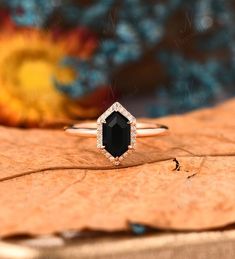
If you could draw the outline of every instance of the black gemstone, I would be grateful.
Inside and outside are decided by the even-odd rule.
[[[107,117],[106,121],[107,122],[103,124],[103,145],[108,152],[114,157],[119,157],[125,153],[128,149],[128,147],[130,144],[130,124],[128,124],[128,119],[118,112],[113,112],[112,114]]]

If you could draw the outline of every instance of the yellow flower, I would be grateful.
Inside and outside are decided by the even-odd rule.
[[[76,110],[76,116],[86,117],[85,110],[76,103],[72,101],[61,92],[55,89],[52,78],[55,77],[65,83],[69,83],[75,79],[75,72],[70,68],[64,68],[59,66],[60,59],[70,54],[66,42],[66,37],[61,37],[55,41],[50,33],[41,31],[34,29],[17,31],[13,33],[7,33],[1,32],[0,37],[0,123],[12,126],[41,126],[64,122],[74,118],[72,111]],[[90,55],[89,51],[83,49],[80,43],[78,55],[80,54],[83,58]],[[93,113],[93,110],[89,112]]]

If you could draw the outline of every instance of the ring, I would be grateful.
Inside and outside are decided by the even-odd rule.
[[[101,150],[110,161],[115,165],[119,165],[129,152],[135,149],[136,143],[136,138],[143,137],[150,137],[164,135],[168,132],[168,127],[166,126],[154,123],[136,122],[136,118],[129,113],[119,102],[115,102],[112,106],[105,111],[97,120],[97,122],[87,122],[76,124],[70,127],[65,128],[66,133],[75,134],[78,136],[87,137],[97,137],[97,148]]]

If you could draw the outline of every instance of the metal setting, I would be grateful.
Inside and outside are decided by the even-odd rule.
[[[103,154],[115,165],[119,165],[124,158],[132,151],[135,149],[136,143],[136,138],[153,137],[165,135],[168,131],[168,127],[163,125],[152,122],[136,122],[136,118],[129,113],[120,103],[116,102],[97,119],[96,123],[95,121],[82,122],[65,128],[65,132],[81,137],[86,137],[97,138],[97,148],[100,149]],[[122,116],[126,118],[127,122],[125,123],[130,124],[129,132],[130,136],[129,142],[131,144],[127,147],[127,151],[120,156],[115,157],[108,152],[106,146],[103,146],[103,126],[106,122],[106,119],[114,112],[119,112]]]
[[[99,148],[106,157],[115,165],[119,165],[124,158],[132,151],[135,149],[136,141],[137,130],[136,127],[136,118],[129,113],[119,102],[115,102],[112,106],[105,111],[97,120],[97,148]],[[113,113],[114,112],[118,112],[128,119],[128,124],[129,122],[131,126],[130,129],[130,138],[131,136],[130,144],[127,151],[121,156],[119,157],[114,157],[107,151],[106,151],[104,146],[103,145],[103,124],[107,122],[106,121],[107,117]]]

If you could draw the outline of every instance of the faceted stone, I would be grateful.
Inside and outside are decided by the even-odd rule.
[[[103,147],[104,145],[106,151],[110,153],[113,157],[119,157],[125,153],[128,149],[128,147],[130,144],[130,124],[128,124],[128,119],[118,112],[113,112],[112,114],[107,117],[106,121],[107,122],[103,124]]]

